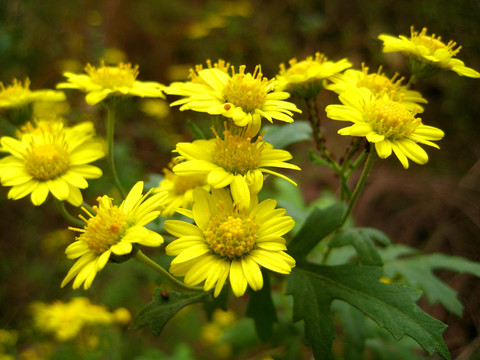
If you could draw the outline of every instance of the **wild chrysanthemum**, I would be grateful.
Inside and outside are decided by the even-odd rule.
[[[419,164],[425,164],[428,160],[428,155],[418,144],[423,144],[439,148],[433,141],[440,140],[444,135],[443,131],[431,126],[423,125],[421,119],[416,116],[415,112],[410,111],[400,102],[391,100],[387,95],[376,97],[372,92],[365,88],[353,88],[340,94],[339,98],[343,105],[330,105],[326,107],[327,117],[336,120],[353,122],[355,124],[341,129],[337,132],[342,135],[359,136],[365,136],[368,141],[375,144],[376,151],[380,158],[387,158],[393,151],[404,167],[408,168],[408,158]]]
[[[173,167],[173,172],[180,176],[205,175],[209,185],[216,189],[230,186],[234,200],[243,206],[249,207],[251,192],[258,193],[263,187],[264,174],[272,174],[283,178],[296,185],[291,179],[267,168],[274,167],[301,170],[298,166],[285,162],[292,158],[291,154],[287,151],[273,148],[271,144],[264,142],[260,136],[254,141],[246,135],[244,129],[240,131],[233,127],[224,131],[222,139],[217,133],[216,138],[208,140],[197,140],[190,143],[182,142],[177,144],[176,150],[184,161]]]
[[[392,101],[401,101],[406,108],[410,110],[417,109],[420,113],[424,109],[417,103],[428,103],[418,91],[410,90],[405,85],[401,85],[403,78],[399,78],[397,73],[392,78],[388,78],[382,71],[381,66],[376,73],[369,73],[369,68],[362,64],[362,70],[352,69],[347,69],[344,73],[336,75],[330,78],[331,84],[326,86],[326,88],[339,94],[342,93],[352,86],[360,88],[364,87],[368,89],[375,95],[387,94]]]
[[[185,208],[189,209],[193,203],[193,192],[195,188],[199,186],[204,188],[208,191],[210,187],[206,181],[206,177],[204,174],[198,175],[194,175],[180,176],[173,173],[170,169],[177,163],[175,160],[169,165],[169,169],[164,169],[164,179],[160,182],[159,187],[154,191],[166,191],[168,195],[164,201],[165,208],[161,215],[165,217],[172,216],[178,208]]]
[[[279,73],[276,77],[275,86],[279,91],[288,91],[304,98],[311,98],[316,96],[322,88],[325,80],[353,66],[347,59],[342,59],[337,62],[329,61],[322,53],[316,52],[314,58],[310,56],[299,62],[294,58],[289,61],[290,67],[287,69],[284,63],[280,64],[280,69]]]
[[[427,35],[427,28],[423,28],[421,32],[415,31],[412,25],[410,39],[402,35],[396,37],[384,34],[379,35],[378,38],[383,41],[383,52],[402,52],[409,57],[410,64],[413,74],[417,73],[421,77],[425,77],[433,74],[441,68],[451,70],[460,75],[475,78],[480,78],[480,73],[472,69],[465,66],[463,61],[454,57],[459,53],[461,46],[457,46],[456,42],[450,41],[446,44],[442,41],[440,36],[433,35]]]
[[[88,220],[80,214],[80,218],[87,223],[83,229],[75,228],[69,228],[80,233],[74,242],[67,247],[66,254],[69,259],[79,258],[70,270],[61,285],[63,287],[74,278],[73,289],[79,288],[83,282],[85,290],[90,287],[97,273],[104,268],[111,255],[126,255],[132,253],[134,243],[146,246],[160,246],[163,242],[162,236],[155,232],[145,228],[145,225],[157,218],[160,214],[166,194],[164,192],[156,194],[147,199],[151,191],[142,196],[144,184],[140,181],[136,183],[120,206],[113,205],[112,199],[105,195],[97,199],[99,206],[93,206],[94,214],[90,214],[86,209],[82,208],[90,218]]]
[[[70,72],[65,72],[64,75],[68,81],[57,84],[57,89],[77,89],[87,93],[86,98],[86,102],[90,105],[94,105],[100,102],[109,96],[116,95],[126,95],[144,97],[159,97],[164,98],[162,91],[164,86],[156,82],[143,82],[136,79],[139,74],[137,66],[132,67],[131,63],[120,63],[116,66],[106,66],[102,60],[98,68],[88,64],[85,69],[86,74],[77,74]]]
[[[174,83],[165,89],[166,94],[183,96],[183,98],[172,103],[170,106],[181,105],[180,110],[190,110],[208,113],[214,115],[222,115],[232,119],[235,125],[242,127],[247,126],[252,137],[257,134],[261,125],[261,118],[265,118],[271,122],[275,119],[287,122],[293,122],[293,112],[301,112],[294,104],[284,100],[291,96],[286,92],[277,91],[273,85],[273,80],[264,78],[259,65],[255,69],[253,73],[245,73],[246,65],[241,65],[237,74],[233,66],[231,76],[226,72],[224,67],[214,67],[191,72],[192,81],[184,83]]]
[[[263,279],[260,266],[279,273],[288,274],[295,265],[295,260],[284,252],[286,249],[284,235],[294,227],[294,220],[286,215],[286,209],[275,209],[276,201],[268,199],[258,203],[256,195],[248,208],[236,206],[225,189],[212,189],[211,195],[203,189],[197,188],[194,193],[194,203],[191,215],[196,224],[171,219],[165,222],[165,230],[179,238],[168,245],[166,249],[167,254],[175,257],[171,263],[170,271],[174,276],[184,277],[185,285],[196,285],[204,281],[204,290],[207,291],[215,287],[214,296],[218,297],[228,277],[235,296],[243,296],[248,284],[254,291],[263,288]]]
[[[80,190],[88,187],[87,179],[99,178],[102,174],[101,169],[88,164],[101,158],[105,155],[102,143],[94,138],[93,122],[86,122],[70,128],[64,126],[60,120],[39,121],[34,124],[27,124],[19,134],[19,139],[5,136],[0,139],[3,150],[11,154],[0,160],[0,179],[3,186],[12,186],[8,194],[8,198],[16,200],[31,194],[31,200],[34,205],[41,205],[46,199],[50,191],[55,198],[61,200],[66,200],[76,207],[84,201]]]
[[[32,303],[32,308],[34,324],[41,332],[48,333],[53,333],[58,341],[67,341],[76,337],[84,328],[88,327],[113,324],[114,322],[118,322],[115,312],[120,311],[128,311],[123,308],[117,309],[114,313],[110,312],[104,306],[92,304],[89,299],[82,297],[77,297],[68,302],[56,301],[50,304],[39,302]]]
[[[0,110],[22,107],[37,101],[42,101],[55,102],[64,101],[66,98],[64,92],[46,89],[40,90],[30,90],[30,80],[27,78],[23,83],[14,78],[11,84],[6,86],[0,82]]]

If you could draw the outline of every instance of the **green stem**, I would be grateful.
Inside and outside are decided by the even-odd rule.
[[[376,154],[375,149],[371,148],[367,158],[360,178],[351,197],[346,210],[342,219],[341,224],[339,227],[340,229],[344,225],[352,210],[359,195],[363,189],[369,174],[370,173],[376,158]]]
[[[172,285],[179,290],[203,292],[204,291],[202,287],[191,287],[186,285],[178,280],[162,267],[143,253],[140,249],[135,255],[135,259],[149,267],[155,271],[168,281]]]
[[[115,165],[114,156],[114,136],[115,118],[115,114],[114,105],[110,104],[107,104],[107,124],[106,128],[108,149],[107,160],[113,180],[123,199],[126,197],[126,193],[118,177]]]
[[[75,217],[69,213],[65,207],[65,206],[64,202],[57,199],[55,199],[55,203],[57,208],[64,218],[70,222],[82,228],[84,227],[85,223],[78,218]]]
[[[320,152],[323,158],[324,158],[330,163],[332,168],[340,175],[342,173],[341,169],[330,153],[325,146],[325,138],[324,138],[318,114],[318,111],[315,98],[306,98],[307,105],[309,112],[309,118],[312,128],[314,140],[317,148]]]

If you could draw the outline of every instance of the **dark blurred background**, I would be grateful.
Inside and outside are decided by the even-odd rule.
[[[233,1],[139,0],[70,1],[54,0],[0,1],[0,81],[7,85],[14,78],[31,78],[31,89],[52,88],[63,79],[62,72],[66,70],[81,72],[88,61],[96,65],[101,58],[139,64],[139,79],[165,83],[186,78],[190,66],[210,60],[224,59],[235,65],[246,64],[248,70],[261,63],[264,75],[272,79],[278,71],[278,65],[294,57],[301,59],[318,51],[335,61],[347,56],[358,69],[362,61],[374,71],[382,64],[388,76],[398,73],[408,75],[405,59],[399,54],[383,54],[377,36],[382,33],[409,35],[411,24],[418,30],[425,26],[432,33],[442,35],[443,40],[455,40],[463,47],[458,56],[468,66],[480,71],[480,2],[476,0],[373,0],[353,1],[284,0]],[[422,116],[424,123],[444,129],[446,136],[439,143],[441,150],[427,149],[431,160],[424,166],[413,164],[405,171],[394,157],[376,163],[367,188],[355,210],[356,223],[381,228],[396,242],[410,245],[428,253],[440,251],[480,262],[480,79],[463,78],[452,72],[442,71],[434,77],[420,82],[416,87],[429,101]],[[7,202],[7,188],[0,189],[0,328],[18,327],[27,322],[26,309],[32,300],[49,301],[67,296],[67,291],[58,287],[71,262],[63,258],[64,247],[70,238],[51,249],[45,249],[45,237],[58,229],[66,229],[66,223],[57,213],[52,202],[35,209],[28,199]],[[196,116],[174,110],[160,119],[155,119],[126,107],[117,134],[119,140],[118,151],[126,158],[123,173],[129,186],[147,173],[160,173],[169,160],[175,141],[190,137],[185,119]],[[479,346],[480,306],[480,281],[472,276],[442,272],[440,276],[458,291],[465,308],[462,319],[450,314],[442,308],[421,303],[429,313],[450,326],[444,336],[454,358],[464,359]],[[310,202],[325,189],[338,189],[338,181],[330,171],[309,171],[308,152],[311,144],[301,144],[291,149],[295,163],[302,165],[303,173],[295,179]],[[96,287],[86,295],[113,307],[124,305],[136,309],[151,298],[148,290],[138,296],[113,285]],[[72,121],[103,117],[101,106],[93,108],[86,105],[80,92],[70,91],[67,95],[74,111],[69,115]],[[339,124],[326,121],[327,144],[335,153],[345,144],[336,133]],[[108,179],[94,183],[86,194],[86,200],[92,203],[99,191],[109,191]],[[107,268],[98,283],[113,281],[120,270]],[[337,100],[335,95],[326,92],[318,99],[322,107]],[[10,135],[12,128],[2,123],[3,135]],[[138,271],[138,276],[152,279],[152,275]],[[103,122],[96,120],[98,131],[102,134]]]

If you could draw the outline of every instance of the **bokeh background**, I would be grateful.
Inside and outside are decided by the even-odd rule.
[[[377,36],[382,33],[409,35],[411,24],[419,30],[424,26],[447,41],[453,39],[463,46],[458,56],[468,66],[480,71],[480,2],[476,0],[362,0],[342,1],[332,0],[236,1],[138,0],[68,1],[2,0],[0,4],[0,81],[7,85],[13,79],[31,78],[31,89],[52,88],[63,79],[62,72],[66,70],[81,72],[87,62],[96,65],[101,58],[111,62],[126,61],[140,65],[139,79],[165,83],[186,79],[190,66],[221,58],[235,65],[247,64],[248,70],[261,63],[264,75],[271,78],[278,72],[278,65],[294,57],[301,59],[320,50],[332,61],[348,57],[358,69],[362,62],[374,70],[382,64],[387,75],[408,74],[405,59],[399,54],[383,54]],[[439,150],[429,149],[430,162],[425,166],[413,165],[407,171],[393,158],[377,162],[366,189],[354,212],[357,224],[378,227],[398,243],[404,243],[429,253],[440,251],[480,262],[480,80],[461,77],[446,71],[419,83],[416,88],[429,100],[422,118],[425,124],[441,127],[446,133]],[[0,188],[0,328],[19,330],[18,350],[31,348],[40,353],[37,335],[31,324],[30,304],[34,301],[67,300],[73,296],[83,295],[112,309],[125,305],[134,316],[149,299],[157,276],[135,264],[108,267],[98,278],[89,292],[60,289],[59,284],[71,265],[62,252],[74,236],[51,202],[35,209],[28,199],[7,201],[8,189]],[[134,331],[119,327],[107,329],[93,359],[168,359],[213,358],[262,358],[262,347],[254,353],[241,352],[249,344],[255,344],[252,324],[246,321],[230,334],[233,345],[228,349],[217,349],[201,336],[205,323],[193,308],[178,315],[159,338],[152,337],[147,330]],[[186,121],[197,118],[195,114],[181,113],[160,101],[146,102],[134,98],[121,112],[117,133],[121,175],[127,185],[161,172],[168,163],[175,143],[182,139],[192,139]],[[460,319],[439,307],[419,302],[432,315],[449,325],[444,337],[455,359],[473,359],[480,345],[480,281],[473,277],[444,271],[437,274],[456,289],[466,309]],[[309,203],[327,190],[337,192],[339,182],[328,169],[313,169],[307,160],[311,143],[301,143],[290,149],[303,172],[295,178]],[[88,106],[79,92],[69,91],[67,95],[72,110],[67,117],[72,121],[92,120],[103,135],[102,108]],[[345,143],[336,133],[339,125],[325,120],[328,148],[340,152]],[[94,181],[86,193],[86,201],[92,204],[97,194],[113,192],[107,175],[103,180]],[[319,99],[321,107],[338,101],[336,95],[326,92]],[[13,127],[2,119],[1,135],[12,135]],[[244,302],[232,302],[241,318],[245,306]]]

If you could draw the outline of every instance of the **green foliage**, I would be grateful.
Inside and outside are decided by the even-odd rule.
[[[445,359],[450,359],[448,349],[442,338],[446,325],[424,313],[416,304],[420,295],[419,291],[412,288],[396,284],[384,284],[378,280],[382,274],[381,268],[370,266],[362,266],[350,264],[337,266],[326,266],[310,264],[303,264],[293,270],[288,282],[287,293],[294,296],[294,321],[304,320],[306,343],[312,347],[316,359],[332,359],[331,345],[335,337],[333,320],[330,308],[331,302],[335,299],[340,299],[357,308],[391,333],[395,339],[399,339],[406,335],[412,337],[430,354],[436,351]]]
[[[447,310],[458,316],[462,316],[463,306],[456,296],[456,291],[435,276],[434,269],[443,269],[461,273],[465,273],[480,277],[480,264],[461,257],[442,254],[436,254],[419,254],[404,258],[395,257],[390,261],[385,263],[384,272],[387,277],[393,278],[398,275],[408,284],[422,290],[430,304],[439,303],[443,305]]]
[[[272,298],[269,277],[266,271],[262,271],[264,280],[264,285],[262,289],[258,291],[250,291],[250,297],[245,316],[253,318],[257,334],[262,341],[267,341],[272,337],[274,324],[277,320],[276,311]]]
[[[320,241],[335,230],[340,226],[345,209],[345,205],[341,203],[337,203],[324,209],[314,208],[306,220],[303,226],[298,233],[292,240],[288,247],[289,249],[289,253],[298,261],[306,257],[306,256]]]
[[[210,293],[193,293],[187,294],[175,292],[166,292],[160,289],[156,289],[153,296],[153,301],[149,303],[146,307],[141,310],[134,322],[133,328],[137,329],[143,327],[148,326],[155,336],[159,336],[166,323],[179,311],[186,306],[194,303],[206,301],[211,297]]]
[[[329,244],[330,247],[338,247],[348,245],[352,245],[356,250],[360,263],[364,265],[378,266],[382,266],[383,264],[381,257],[375,245],[374,240],[375,240],[384,245],[390,244],[391,242],[387,235],[375,228],[352,228],[338,231],[332,238]]]
[[[311,141],[312,135],[312,130],[310,125],[307,121],[303,120],[295,120],[295,122],[293,123],[282,125],[267,125],[262,128],[265,132],[263,139],[267,142],[271,144],[278,149],[283,149],[293,144],[304,141]]]

